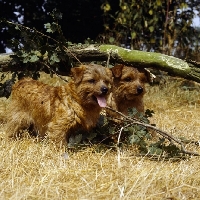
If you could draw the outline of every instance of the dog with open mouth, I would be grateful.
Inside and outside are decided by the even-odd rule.
[[[19,81],[13,86],[11,96],[10,104],[8,105],[7,116],[7,124],[6,133],[7,137],[20,136],[20,130],[33,126],[35,132],[40,136],[46,136],[51,140],[58,144],[65,144],[70,135],[74,133],[77,129],[89,130],[96,125],[101,111],[103,107],[106,107],[106,103],[112,83],[112,72],[107,68],[100,65],[92,64],[88,65],[82,65],[71,69],[72,81],[62,86],[54,87],[29,78],[25,78]]]

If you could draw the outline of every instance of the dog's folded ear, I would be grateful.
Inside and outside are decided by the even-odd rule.
[[[114,76],[114,77],[119,78],[122,74],[122,70],[124,66],[125,65],[119,64],[116,65],[112,68],[111,69]]]
[[[156,78],[156,77],[149,69],[145,68],[143,70],[144,75],[145,73],[146,78],[146,82],[150,83],[151,85],[153,83]]]
[[[71,73],[73,77],[76,84],[80,83],[82,80],[84,72],[86,68],[84,65],[82,65],[78,67],[71,68]]]

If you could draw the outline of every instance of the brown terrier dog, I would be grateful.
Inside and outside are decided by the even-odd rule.
[[[136,108],[138,112],[144,112],[143,96],[145,92],[145,82],[147,82],[147,79],[145,74],[143,70],[141,73],[138,69],[118,64],[111,69],[114,77],[114,81],[113,85],[112,92],[109,97],[108,102],[108,106],[126,115],[128,114],[128,108]],[[119,118],[118,114],[108,110],[108,112],[106,111],[110,116]]]
[[[60,142],[64,143],[71,133],[78,129],[88,130],[96,125],[101,109],[106,106],[106,100],[108,96],[110,87],[112,83],[112,74],[110,70],[100,65],[91,64],[92,65],[83,65],[71,69],[72,77],[73,80],[69,83],[59,87],[55,87],[47,85],[29,78],[22,79],[15,84],[12,89],[12,98],[7,113],[7,128],[6,133],[8,137],[16,136],[19,134],[19,130],[30,127],[30,125],[33,125],[34,129],[39,136],[45,136],[59,144]]]

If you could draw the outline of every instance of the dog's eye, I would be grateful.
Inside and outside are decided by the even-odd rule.
[[[124,81],[129,82],[132,80],[131,77],[126,77],[124,80]]]
[[[88,82],[91,83],[95,83],[95,80],[93,79],[89,79]]]

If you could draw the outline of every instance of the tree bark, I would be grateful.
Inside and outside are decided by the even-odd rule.
[[[176,58],[172,56],[168,56],[160,53],[131,50],[119,47],[112,45],[101,45],[97,46],[91,45],[86,48],[79,49],[74,47],[67,49],[68,55],[73,59],[77,61],[78,59],[80,62],[101,61],[108,61],[115,63],[121,63],[127,65],[133,66],[137,68],[155,68],[167,72],[171,75],[178,76],[187,79],[195,81],[200,83],[200,69],[199,64],[195,65],[190,63],[190,64],[183,60]],[[10,54],[0,54],[0,66],[3,71],[13,71],[13,69],[17,70],[14,66],[8,67],[9,62],[11,61]]]

